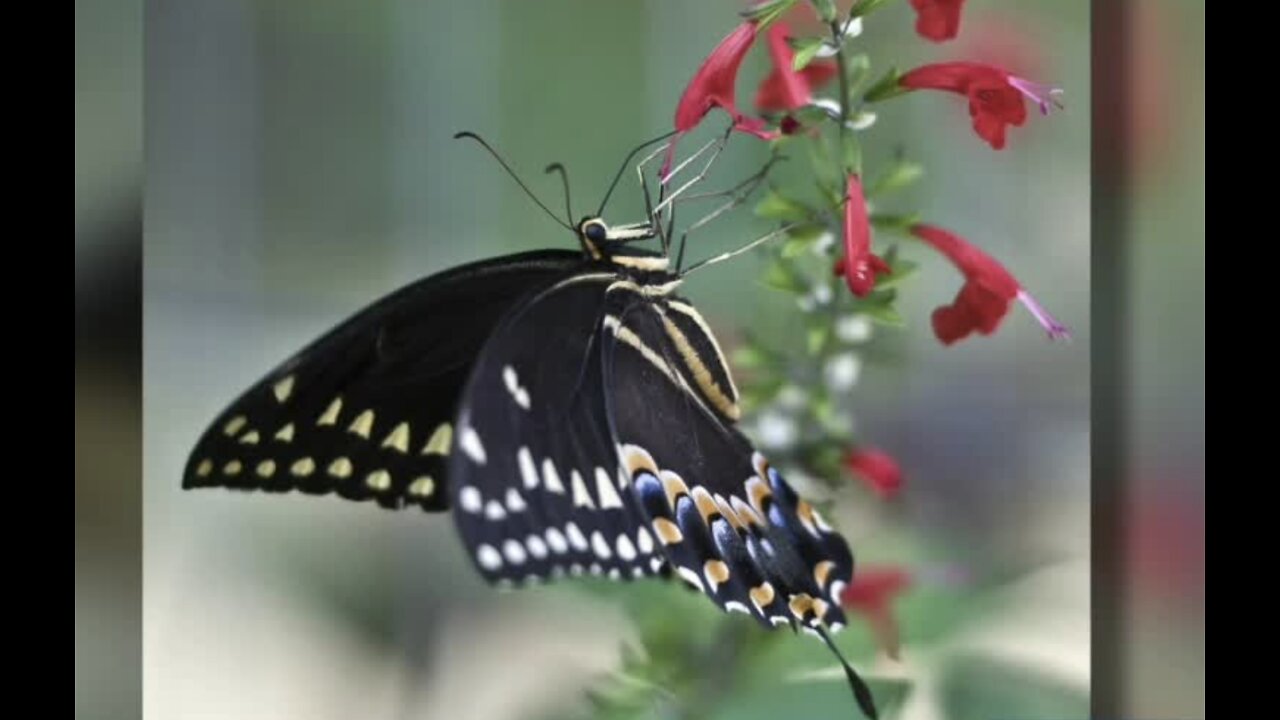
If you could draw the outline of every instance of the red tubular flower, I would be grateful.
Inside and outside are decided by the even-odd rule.
[[[870,567],[856,570],[852,583],[841,592],[841,604],[845,607],[856,611],[866,617],[878,644],[891,658],[898,659],[900,650],[900,638],[897,624],[891,605],[893,598],[909,587],[912,579],[906,571],[898,567]]]
[[[1000,263],[972,244],[950,232],[932,225],[918,224],[911,228],[911,233],[933,247],[949,259],[965,277],[965,282],[952,304],[937,308],[931,317],[935,334],[943,344],[950,345],[976,331],[985,335],[992,334],[1008,312],[1011,302],[1016,299],[1026,307],[1046,331],[1051,339],[1066,339],[1070,337],[1068,329],[1049,314]]]
[[[723,39],[704,61],[687,86],[678,103],[674,120],[675,129],[679,135],[694,129],[711,109],[718,107],[729,113],[734,122],[734,129],[752,134],[763,139],[773,139],[777,134],[767,130],[763,120],[745,115],[736,108],[735,87],[738,70],[746,54],[752,46],[757,36],[757,27],[755,21],[749,20],[742,23]],[[675,146],[674,139],[661,173],[665,177],[670,168]]]
[[[872,291],[877,275],[889,272],[890,268],[883,260],[871,252],[870,229],[861,180],[858,175],[850,174],[847,180],[844,226],[844,256],[836,261],[835,274],[843,275],[850,290],[856,297],[865,297]]]
[[[966,62],[953,62],[921,66],[903,75],[898,83],[909,90],[928,89],[948,91],[968,97],[974,130],[996,150],[1004,148],[1007,127],[1024,125],[1027,114],[1023,98],[1028,98],[1037,103],[1042,113],[1047,115],[1051,105],[1059,105],[1056,96],[1062,91],[1017,77],[995,66]]]
[[[934,42],[940,42],[955,38],[959,30],[961,10],[965,0],[911,0],[911,4],[917,14],[916,30],[919,35]]]
[[[881,450],[874,448],[860,448],[846,454],[844,460],[845,467],[863,480],[868,487],[883,499],[893,499],[901,489],[902,479],[900,467],[893,457]]]
[[[814,61],[798,72],[793,70],[794,53],[787,41],[790,29],[784,22],[778,21],[767,30],[767,39],[773,70],[760,84],[755,99],[755,107],[761,111],[787,112],[808,105],[812,100],[812,90],[824,84],[832,78],[837,71],[835,63],[828,61]]]

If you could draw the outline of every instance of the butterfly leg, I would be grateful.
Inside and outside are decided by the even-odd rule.
[[[682,202],[725,197],[730,199],[686,228],[681,235],[677,257],[676,267],[678,273],[683,264],[684,253],[688,236],[693,232],[746,202],[763,183],[773,166],[780,158],[774,157],[760,171],[727,190],[693,195],[683,198]]]
[[[661,200],[655,208],[655,213],[661,213],[678,198],[705,178],[727,144],[731,133],[727,131],[722,136],[709,142],[671,171],[667,177],[666,182],[698,159],[704,153],[710,149],[711,153],[697,174]]]

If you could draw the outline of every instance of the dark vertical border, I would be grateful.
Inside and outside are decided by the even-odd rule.
[[[142,122],[143,0],[76,0],[76,184],[74,297],[75,371],[74,509],[75,519],[75,713],[77,718],[137,718],[142,716],[142,412]],[[111,145],[140,148],[134,156],[101,151]]]
[[[1127,426],[1125,377],[1128,355],[1125,338],[1130,318],[1129,298],[1124,290],[1130,259],[1126,205],[1130,192],[1128,137],[1131,126],[1126,98],[1129,85],[1129,6],[1124,0],[1108,0],[1092,3],[1092,140],[1091,235],[1092,429],[1091,440],[1092,462],[1092,634],[1091,713],[1094,718],[1119,718],[1126,708],[1124,675],[1122,570],[1124,558],[1123,511],[1125,504]]]

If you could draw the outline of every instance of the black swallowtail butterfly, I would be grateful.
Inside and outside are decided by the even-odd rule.
[[[677,294],[684,275],[670,269],[660,214],[651,214],[649,223],[611,229],[598,215],[572,225],[582,251],[543,250],[484,260],[416,281],[361,310],[269,373],[228,407],[201,436],[185,468],[183,486],[329,494],[395,509],[414,505],[428,511],[450,510],[476,568],[490,583],[517,584],[584,574],[627,580],[675,574],[725,610],[751,615],[767,628],[784,626],[813,632],[837,652],[828,635],[846,623],[839,601],[855,565],[848,545],[734,426],[739,417],[738,393],[719,345],[693,303]],[[841,658],[861,708],[874,718],[875,710],[867,687]],[[631,240],[663,236],[662,253],[633,249]]]

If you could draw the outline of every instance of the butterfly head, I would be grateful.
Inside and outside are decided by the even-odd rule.
[[[585,217],[576,226],[576,232],[585,252],[594,260],[601,260],[626,267],[644,270],[665,270],[667,266],[666,255],[629,248],[627,244],[634,241],[655,238],[657,234],[649,223],[643,223],[610,227],[601,217]]]

